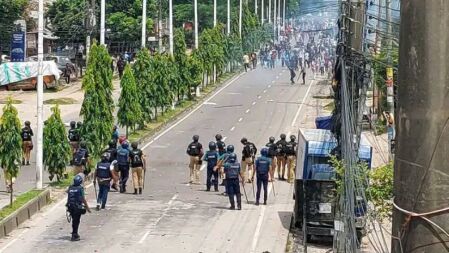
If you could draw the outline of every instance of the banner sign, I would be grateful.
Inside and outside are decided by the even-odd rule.
[[[11,45],[11,53],[10,57],[12,62],[24,62],[25,60],[25,33],[23,32],[15,32],[12,34]]]

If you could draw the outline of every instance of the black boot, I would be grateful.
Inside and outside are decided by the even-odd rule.
[[[77,234],[72,234],[71,241],[79,241],[80,240],[80,236]]]
[[[115,184],[112,184],[111,188],[117,191],[118,191],[118,189],[117,184],[113,183]]]
[[[241,202],[241,196],[239,195],[237,195],[237,209],[240,210],[242,209]]]
[[[135,187],[134,192],[134,193],[132,194],[137,195],[138,191]]]
[[[142,192],[142,188],[139,188],[139,193],[141,196]]]
[[[231,210],[235,210],[235,204],[234,197],[229,196],[230,204],[231,204],[230,208]]]
[[[120,186],[120,193],[124,193],[125,191],[124,187],[122,186]]]

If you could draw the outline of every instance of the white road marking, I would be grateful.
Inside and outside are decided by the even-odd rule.
[[[291,124],[292,128],[294,126],[305,102],[307,98],[311,88],[315,80],[312,80],[310,83],[306,93],[299,107]]]
[[[256,101],[254,101],[253,100],[252,105],[255,105],[256,103]]]
[[[203,105],[217,105],[217,103],[211,102],[203,102]]]
[[[247,109],[245,112],[246,114],[250,112],[250,109]]]
[[[261,95],[258,95],[257,98],[260,99],[261,97]]]
[[[268,90],[263,90],[263,93],[266,93],[267,91]]]
[[[244,119],[242,118],[243,117],[239,118],[238,122],[240,122]]]
[[[170,200],[167,204],[167,206],[163,211],[162,215],[151,225],[152,228],[156,227],[160,221],[161,220],[166,216],[168,211],[170,210],[171,206],[176,199],[177,199],[178,195],[179,194],[175,194]],[[150,230],[148,230],[142,237],[139,241],[138,243],[141,244],[143,243],[150,233]]]
[[[254,253],[256,249],[257,244],[259,239],[261,227],[263,222],[264,217],[266,208],[266,205],[262,205],[261,209],[262,209],[259,215],[257,224],[256,229],[254,233],[253,239],[251,247],[250,253]],[[268,196],[269,196],[273,186],[274,182],[268,185],[270,186],[268,189]]]
[[[275,83],[274,79],[272,82],[273,83]]]
[[[242,73],[230,81],[211,96],[203,103],[199,105],[186,115],[162,132],[152,140],[150,141],[141,148],[143,150],[147,148],[155,141],[170,131],[189,117],[199,109],[200,109],[203,104],[210,101],[211,100],[221,92],[241,77],[244,73]]]
[[[227,136],[223,137],[222,141],[224,142],[227,138]]]
[[[230,130],[230,131],[234,131],[235,127],[234,125]]]
[[[271,88],[272,86],[273,85],[268,85],[268,88]]]

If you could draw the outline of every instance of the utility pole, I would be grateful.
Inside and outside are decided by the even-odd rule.
[[[146,47],[146,29],[147,9],[147,0],[143,0],[142,20],[142,36],[141,47],[144,48]]]
[[[286,27],[285,22],[285,18],[286,14],[285,16],[286,8],[286,0],[283,0],[283,12],[282,25],[284,28],[284,32]]]
[[[163,46],[162,33],[162,0],[159,0],[158,3],[159,3],[158,14],[158,41],[159,53],[162,53]]]
[[[258,11],[258,0],[254,0],[255,6],[255,14],[257,17]]]
[[[173,5],[172,1],[174,0],[169,0],[169,46],[170,54],[172,57],[174,52],[173,35]]]
[[[267,0],[269,1],[268,12],[268,23],[272,24],[270,23],[272,23],[271,18],[271,8],[272,10],[271,2],[274,0]]]
[[[100,43],[101,45],[105,45],[105,0],[101,0],[101,13],[100,30]]]
[[[230,0],[228,0],[227,3],[227,34],[230,35],[231,31],[231,24],[230,26],[231,18],[231,4]]]
[[[242,36],[242,0],[239,0],[239,35],[241,39]]]
[[[277,23],[278,35],[277,35],[278,37],[278,41],[280,37],[281,20],[281,1],[283,0],[278,0],[278,10],[277,8],[278,12]]]
[[[43,179],[43,84],[43,56],[44,52],[43,47],[43,41],[44,19],[44,0],[39,0],[38,5],[38,66],[37,89],[37,142],[36,165],[36,189],[43,189],[42,177]]]
[[[217,0],[214,0],[213,5],[214,9],[213,13],[214,19],[214,28],[217,24]]]
[[[265,9],[264,4],[264,0],[261,0],[261,23],[263,26],[264,22],[264,10],[265,12],[264,7]]]
[[[386,73],[387,73],[387,102],[390,114],[393,118],[395,114],[394,91],[394,85],[392,63],[391,55],[392,45],[392,27],[391,10],[390,6],[391,0],[386,0],[386,7],[385,5],[386,10],[387,30],[387,63],[388,65]],[[395,137],[395,124],[394,120],[387,120],[388,137],[389,153],[389,161],[393,160],[393,152],[392,145],[394,141]]]
[[[198,30],[198,19],[197,4],[197,0],[194,0],[194,20],[195,26],[194,30],[195,42],[195,49],[198,49],[199,45]]]
[[[400,84],[397,88],[398,94],[398,108],[397,121],[398,139],[395,158],[394,185],[395,207],[393,212],[392,235],[401,239],[392,239],[392,253],[407,252],[423,252],[442,253],[448,251],[447,232],[449,225],[449,215],[447,211],[442,212],[437,210],[448,208],[447,191],[449,168],[449,157],[447,153],[447,145],[449,138],[447,131],[447,120],[449,116],[447,93],[449,87],[448,62],[449,58],[447,28],[449,24],[449,1],[433,1],[409,0],[401,2],[400,38],[398,79]],[[407,212],[421,213],[433,212],[429,215],[411,216]]]
[[[274,0],[273,11],[273,26],[274,40],[276,43],[277,37],[276,39],[277,35],[276,31],[277,25],[277,9],[276,11],[277,4],[277,0]]]
[[[87,35],[86,42],[86,67],[87,67],[91,44],[91,37],[93,33],[94,29],[96,25],[95,10],[95,4],[96,6],[95,0],[91,0],[90,6],[88,9],[88,24],[89,34]]]

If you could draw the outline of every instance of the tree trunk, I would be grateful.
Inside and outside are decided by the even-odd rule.
[[[13,200],[13,189],[12,176],[10,176],[10,205],[12,208]]]
[[[127,140],[128,138],[128,126],[125,126],[126,138]]]

